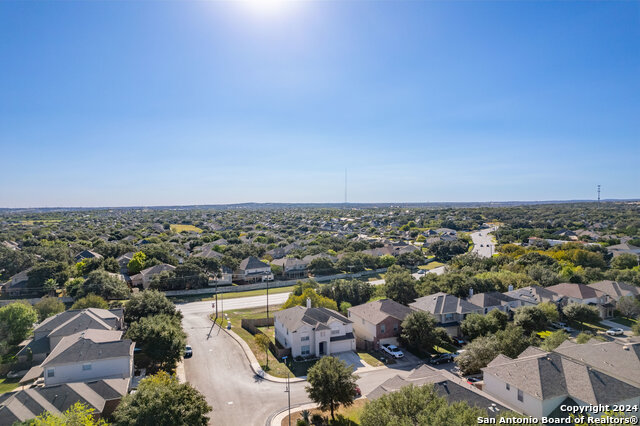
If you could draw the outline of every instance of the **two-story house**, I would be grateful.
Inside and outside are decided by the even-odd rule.
[[[24,342],[23,346],[17,354],[18,360],[23,363],[30,358],[35,362],[42,362],[60,342],[64,337],[69,336],[84,330],[94,329],[107,331],[112,330],[121,330],[123,326],[123,309],[114,309],[110,310],[94,308],[79,310],[69,310],[47,318],[35,327],[32,338]]]
[[[563,405],[583,407],[599,405],[629,404],[633,406],[640,403],[640,388],[616,378],[607,373],[593,368],[580,360],[571,358],[556,352],[547,352],[535,347],[529,347],[515,359],[500,355],[482,369],[484,376],[484,391],[520,412],[536,418],[549,417],[565,417],[568,413],[559,408]],[[603,413],[588,413],[594,417],[600,417]],[[629,412],[628,415],[637,416],[637,412]]]
[[[597,308],[602,319],[613,317],[615,306],[607,294],[601,291],[584,284],[563,283],[548,287],[545,289],[558,295],[559,303],[564,306],[570,303],[588,304]]]
[[[485,311],[480,307],[457,297],[443,292],[440,292],[416,299],[415,302],[409,304],[409,307],[414,310],[422,311],[431,313],[436,318],[439,327],[443,327],[450,336],[460,336],[460,324],[468,314],[475,313],[481,314]]]
[[[401,330],[401,325],[404,320],[412,311],[412,309],[390,299],[379,300],[348,308],[348,317],[353,323],[353,328],[356,339],[356,346],[365,350],[376,349],[382,344],[398,344],[398,340]]]
[[[353,332],[352,321],[335,311],[324,308],[311,308],[308,300],[307,307],[297,306],[276,312],[274,316],[275,338],[284,348],[290,348],[293,357],[318,357],[331,354],[355,350],[355,338]]]
[[[158,264],[143,270],[139,273],[130,277],[132,286],[139,287],[143,287],[143,289],[148,289],[152,279],[156,275],[162,272],[167,271],[173,271],[175,268],[175,266],[167,264]]]
[[[523,306],[534,306],[542,302],[555,302],[560,297],[555,293],[544,288],[538,285],[533,285],[513,290],[512,285],[507,292],[503,293],[505,295],[520,302],[516,307]]]
[[[486,314],[492,310],[495,309],[508,313],[521,305],[520,301],[505,294],[498,292],[487,292],[485,293],[479,293],[470,295],[466,300],[466,301],[483,309],[482,313]]]
[[[618,282],[609,280],[605,280],[594,283],[587,285],[596,290],[604,293],[608,296],[613,300],[617,302],[621,297],[632,297],[636,298],[640,297],[640,288],[634,285],[630,285],[623,282]]]
[[[304,260],[288,257],[278,259],[271,262],[272,265],[276,265],[282,267],[283,271],[283,277],[290,279],[294,279],[303,278],[307,276],[307,270],[308,262]]]
[[[240,281],[248,283],[271,281],[275,278],[271,270],[271,266],[268,264],[263,262],[255,256],[251,256],[241,261],[241,262],[237,270],[234,274],[234,281]]]
[[[94,380],[116,378],[131,378],[133,374],[133,354],[135,343],[128,339],[120,340],[122,331],[107,331],[91,329],[62,338],[46,359],[42,362],[41,367],[43,369],[45,386],[63,383],[80,382],[86,382]]]

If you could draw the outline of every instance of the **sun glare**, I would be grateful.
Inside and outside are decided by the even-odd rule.
[[[287,3],[292,0],[239,0],[244,4],[250,9],[258,13],[265,14],[272,14],[279,13],[285,8]]]

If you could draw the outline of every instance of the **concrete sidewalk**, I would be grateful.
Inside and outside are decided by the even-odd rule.
[[[601,320],[600,322],[604,325],[611,328],[619,328],[625,331],[631,331],[631,328],[627,326],[623,325],[613,321],[607,320]]]

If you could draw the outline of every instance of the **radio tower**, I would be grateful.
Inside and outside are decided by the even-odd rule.
[[[599,183],[597,186],[597,200],[599,206],[600,203],[600,198],[601,186]]]
[[[345,167],[345,179],[344,196],[344,200],[345,206],[347,203],[347,170]]]

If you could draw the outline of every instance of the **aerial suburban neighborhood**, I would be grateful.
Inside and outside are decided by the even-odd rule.
[[[319,0],[3,0],[0,11],[0,426],[421,426],[638,424],[640,411],[640,0],[577,1]]]
[[[95,421],[136,425],[132,418],[156,419],[190,407],[190,423],[249,424],[327,423],[385,424],[394,414],[383,409],[422,394],[446,407],[455,404],[462,418],[503,418],[570,419],[577,414],[593,417],[622,416],[638,418],[632,407],[640,403],[640,324],[638,254],[616,252],[621,240],[633,248],[640,244],[637,202],[484,206],[424,206],[276,207],[3,211],[0,248],[2,367],[0,426],[87,411]],[[585,408],[601,404],[611,408],[596,413]],[[147,399],[156,394],[165,394],[162,405]]]

